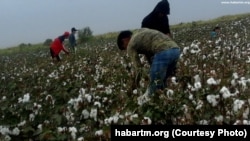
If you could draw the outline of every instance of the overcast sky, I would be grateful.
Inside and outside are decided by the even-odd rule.
[[[115,32],[126,29],[131,29],[140,28],[141,22],[144,17],[154,9],[155,5],[161,0],[0,0],[0,29],[1,33],[0,40],[0,48],[5,48],[18,45],[22,43],[29,43],[33,44],[38,43],[42,43],[47,39],[53,39],[61,34],[65,31],[70,31],[71,27],[75,27],[78,29],[82,29],[88,26],[92,30],[94,35],[111,32]],[[169,20],[171,25],[180,23],[181,22],[189,22],[201,20],[207,20],[226,15],[231,15],[245,13],[250,13],[250,0],[241,1],[239,0],[231,1],[233,0],[169,0],[171,11],[170,10]]]

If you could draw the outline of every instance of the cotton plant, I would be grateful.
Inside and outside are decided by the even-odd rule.
[[[115,115],[104,119],[104,122],[106,125],[117,124],[119,119],[124,117],[122,116],[120,116],[119,113],[116,113]]]
[[[30,93],[25,93],[27,94],[24,94],[23,98],[18,98],[18,103],[26,103],[30,101]]]
[[[233,103],[233,110],[236,114],[240,109],[241,111],[241,109],[245,103],[243,100],[235,99]]]
[[[229,98],[233,96],[235,96],[240,93],[239,92],[237,89],[234,93],[231,93],[229,89],[227,87],[223,86],[220,90],[220,94],[222,94],[222,97],[225,99]]]
[[[208,102],[209,103],[213,106],[211,107],[213,107],[217,106],[219,102],[220,96],[220,95],[209,94],[209,96],[208,94],[206,98]]]
[[[48,103],[52,105],[52,107],[54,107],[55,101],[55,100],[52,95],[49,94],[48,96],[47,94],[45,100],[49,102]]]
[[[59,78],[59,74],[57,70],[56,72],[55,70],[47,76],[50,78],[58,79]]]
[[[96,131],[95,132],[95,136],[102,136],[103,134],[103,130],[101,129]]]
[[[173,99],[174,95],[174,90],[170,89],[167,89],[166,94],[167,98],[169,99]]]
[[[150,117],[143,117],[142,121],[141,122],[142,125],[151,125],[152,123],[152,119],[151,121]]]
[[[212,77],[211,77],[207,79],[207,84],[210,85],[219,85],[221,81],[220,79],[217,80]]]
[[[78,97],[76,98],[71,98],[68,102],[68,104],[73,105],[73,109],[77,111],[78,111],[80,106],[83,101],[82,97]]]
[[[247,84],[250,84],[250,79],[248,78],[247,80],[245,77],[241,77],[239,81],[238,79],[238,84],[240,85],[242,90],[245,91],[247,90],[248,86]]]
[[[69,127],[69,131],[73,140],[75,140],[77,135],[76,136],[77,132],[77,128],[75,127]]]
[[[140,105],[144,105],[142,104],[146,103],[150,101],[149,92],[149,88],[147,88],[146,92],[142,95],[137,98],[137,104]]]
[[[202,108],[204,104],[205,103],[201,100],[198,100],[197,105],[195,109],[198,110]]]
[[[83,109],[85,110],[82,110],[81,118],[79,119],[88,119],[90,117],[90,113],[87,109]]]
[[[195,40],[191,43],[190,48],[190,53],[192,54],[196,54],[200,52],[201,50],[199,46],[200,46],[200,42],[196,40]]]
[[[222,123],[224,119],[223,115],[217,115],[219,116],[215,116],[214,118],[217,123]]]
[[[94,119],[94,121],[97,121],[97,115],[98,111],[97,108],[91,108],[90,113],[90,118]]]

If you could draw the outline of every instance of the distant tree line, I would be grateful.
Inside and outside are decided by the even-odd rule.
[[[84,43],[90,40],[93,36],[93,31],[89,28],[91,27],[86,26],[88,27],[82,28],[84,29],[79,29],[78,31],[77,38],[78,36],[77,41],[79,44]],[[52,43],[53,39],[46,39],[43,44],[44,46],[48,46]]]

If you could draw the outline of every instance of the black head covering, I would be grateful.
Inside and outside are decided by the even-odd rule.
[[[170,14],[170,10],[169,3],[167,0],[161,0],[161,1],[157,3],[157,4],[151,13],[150,13],[143,19],[141,27],[153,29],[160,31],[166,34],[170,34],[170,30],[168,16],[166,15]],[[159,13],[160,13],[166,16],[159,18]]]
[[[170,13],[170,8],[168,0],[163,0],[159,2],[158,2],[154,9],[153,9],[152,13],[156,14],[161,13],[165,15],[171,14]]]

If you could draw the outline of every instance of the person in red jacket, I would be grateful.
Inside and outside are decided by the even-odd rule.
[[[57,61],[61,61],[61,59],[59,55],[60,52],[63,51],[67,54],[69,54],[69,51],[65,48],[63,44],[64,40],[68,38],[70,34],[70,33],[66,31],[65,33],[64,31],[64,34],[60,36],[55,39],[54,40],[51,44],[50,47],[50,51],[52,59],[54,60],[55,57],[57,60]]]

